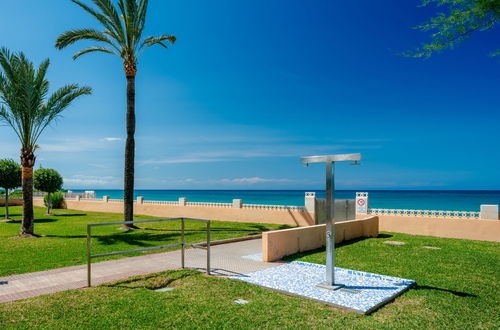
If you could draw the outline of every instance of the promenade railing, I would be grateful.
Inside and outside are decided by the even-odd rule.
[[[196,248],[204,249],[207,251],[206,262],[207,263],[206,270],[207,274],[210,275],[210,244],[211,240],[210,236],[211,220],[188,218],[166,218],[164,219],[141,220],[117,222],[95,223],[87,225],[87,281],[88,287],[91,287],[91,260],[95,258],[146,251],[176,247],[181,247],[181,268],[185,268],[185,247],[190,246]],[[181,224],[181,232],[180,243],[169,244],[165,245],[144,248],[98,254],[91,255],[92,239],[92,227],[105,226],[124,225],[155,222],[178,221],[180,220]],[[207,236],[206,247],[199,244],[185,243],[185,220],[192,221],[202,222],[206,223],[206,238]]]

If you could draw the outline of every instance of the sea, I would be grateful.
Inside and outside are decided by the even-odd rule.
[[[484,191],[474,190],[365,190],[369,193],[369,208],[408,209],[429,210],[470,211],[480,211],[480,204],[500,204],[500,190],[488,190]],[[245,204],[261,204],[284,205],[303,206],[305,192],[315,190],[135,190],[135,196],[143,196],[145,200],[162,201],[177,201],[179,197],[186,197],[189,202],[217,202],[230,203],[234,199],[242,199]],[[114,199],[123,199],[123,190],[94,190],[99,198],[106,195]],[[355,199],[356,190],[337,190],[334,198],[345,199]],[[325,198],[325,190],[315,191],[319,198]],[[76,189],[72,192],[84,192]]]

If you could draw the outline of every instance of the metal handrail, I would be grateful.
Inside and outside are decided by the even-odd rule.
[[[210,220],[191,218],[164,218],[162,219],[142,220],[114,222],[87,224],[87,279],[88,287],[91,287],[91,259],[100,257],[132,253],[151,250],[181,246],[181,267],[185,269],[185,246],[190,246],[194,248],[199,248],[207,250],[207,275],[210,275],[210,234],[211,222]],[[181,242],[173,244],[129,250],[98,254],[92,255],[91,252],[91,227],[114,225],[144,223],[170,221],[176,221],[181,219]],[[185,220],[203,222],[207,223],[207,243],[206,247],[201,246],[198,244],[185,243],[185,226],[184,224]]]

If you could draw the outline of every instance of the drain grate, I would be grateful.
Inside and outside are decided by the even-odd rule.
[[[430,246],[422,246],[422,248],[429,249],[438,250],[442,249],[440,247]]]
[[[405,242],[397,241],[384,241],[385,244],[398,245],[403,245],[407,244]]]
[[[154,290],[156,292],[169,292],[174,290],[176,288],[164,287],[166,288],[162,288]]]

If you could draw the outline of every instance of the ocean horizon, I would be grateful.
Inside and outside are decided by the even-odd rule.
[[[500,204],[500,190],[336,190],[336,198],[343,199],[353,199],[358,191],[369,192],[369,208],[408,209],[431,210],[470,211],[480,211],[480,204]],[[304,192],[315,192],[319,198],[325,198],[325,190],[197,190],[165,189],[139,189],[134,192],[134,197],[143,196],[145,200],[160,201],[177,201],[179,197],[185,197],[192,202],[213,202],[230,203],[234,199],[242,199],[243,203],[255,204],[289,205],[304,206]],[[83,192],[87,190],[95,190],[98,199],[108,195],[113,199],[123,199],[123,189],[88,189],[69,189],[74,192]]]

